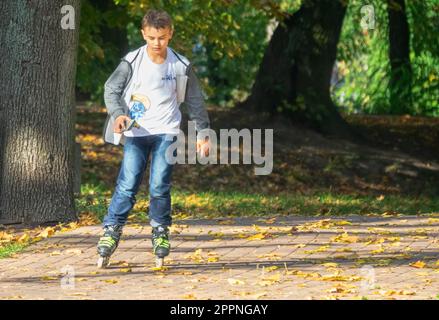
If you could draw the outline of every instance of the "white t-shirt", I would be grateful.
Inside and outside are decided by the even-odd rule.
[[[176,71],[175,64],[179,61],[170,48],[167,48],[167,56],[165,61],[161,64],[157,64],[152,61],[145,49],[140,65],[137,79],[133,79],[134,83],[131,100],[129,107],[129,117],[136,120],[140,127],[124,132],[124,135],[128,137],[139,136],[144,136],[156,134],[178,134],[181,120],[181,113],[177,102],[176,85]]]

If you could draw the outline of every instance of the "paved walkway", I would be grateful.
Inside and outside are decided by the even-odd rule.
[[[167,268],[163,270],[154,270],[154,258],[151,253],[150,226],[143,224],[130,224],[125,227],[123,240],[112,258],[112,263],[108,269],[98,270],[95,265],[97,259],[96,246],[101,230],[100,226],[91,226],[57,234],[33,245],[11,258],[0,259],[0,299],[362,299],[436,299],[439,294],[439,218],[431,216],[373,217],[350,216],[341,218],[313,218],[293,216],[266,218],[242,218],[175,221],[171,235],[172,252],[166,262]]]

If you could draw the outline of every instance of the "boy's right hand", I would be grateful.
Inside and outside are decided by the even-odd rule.
[[[127,123],[131,120],[128,116],[122,115],[118,117],[117,118],[114,124],[114,132],[117,133],[122,133],[123,129],[125,129],[125,122],[127,122]]]

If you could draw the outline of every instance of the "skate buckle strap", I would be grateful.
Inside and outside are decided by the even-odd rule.
[[[169,248],[170,244],[168,240],[166,238],[160,237],[155,239],[154,240],[154,244],[156,247],[160,246],[162,247]]]
[[[110,236],[103,236],[105,237],[101,237],[99,241],[99,245],[105,245],[110,246],[110,247],[115,245],[116,243],[116,241]]]

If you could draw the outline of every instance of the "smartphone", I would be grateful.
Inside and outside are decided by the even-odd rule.
[[[138,128],[139,126],[134,119],[132,119],[128,121],[125,121],[125,127],[122,131],[122,132],[131,130],[134,127]]]

